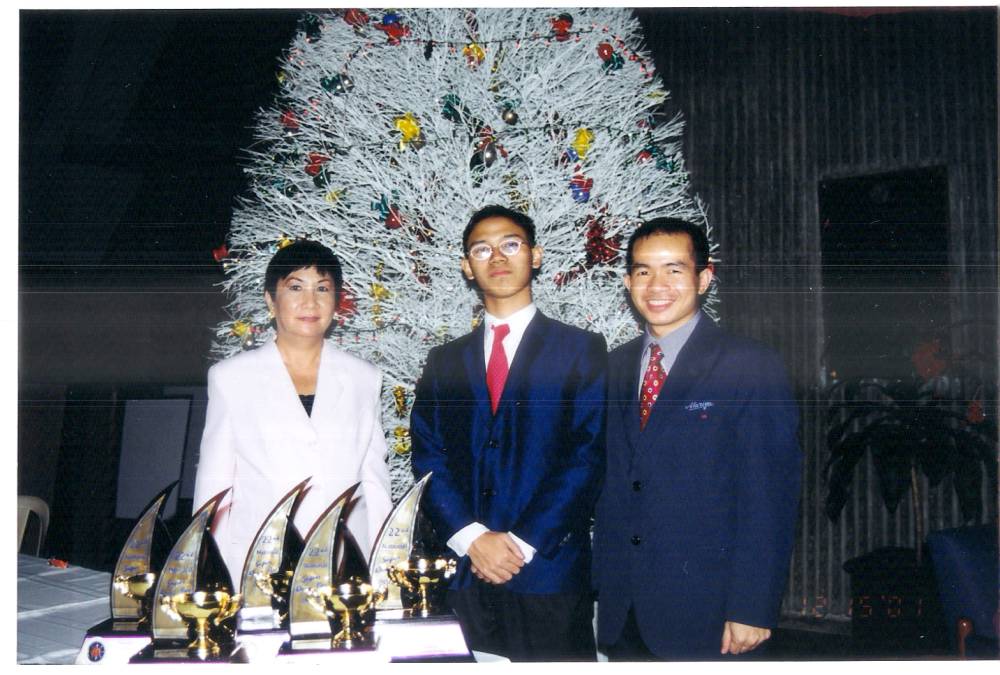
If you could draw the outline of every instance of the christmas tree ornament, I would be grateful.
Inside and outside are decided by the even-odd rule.
[[[588,128],[580,128],[575,132],[572,147],[575,152],[580,161],[586,159],[586,155],[594,139],[594,134]]]
[[[393,45],[399,45],[402,39],[410,34],[410,28],[402,23],[403,19],[401,15],[395,12],[388,12],[384,14],[380,23],[375,25],[376,29],[380,30],[386,34],[388,44]]]
[[[277,243],[278,251],[292,244],[293,240],[286,236],[282,236]]]
[[[485,51],[482,46],[476,43],[468,43],[463,49],[463,55],[465,56],[467,64],[470,68],[476,68],[482,63],[485,58]]]
[[[321,88],[329,92],[334,92],[340,85],[340,78],[338,74],[333,76],[326,76],[320,79]]]
[[[570,36],[569,32],[573,25],[574,21],[573,16],[567,13],[561,13],[556,17],[550,18],[552,29],[552,36],[558,41],[562,42],[568,40]]]
[[[306,42],[312,43],[320,39],[322,32],[323,22],[316,14],[306,14],[300,21],[300,25],[299,29],[304,32],[305,36]]]
[[[392,207],[389,210],[385,218],[385,224],[387,228],[391,230],[400,228],[403,224],[401,216],[396,208]]]
[[[570,181],[570,189],[573,200],[579,203],[584,203],[590,200],[590,191],[593,185],[593,179],[585,177],[581,174],[576,174]]]
[[[305,168],[306,173],[312,176],[318,175],[322,169],[323,164],[331,159],[322,153],[314,152],[307,153],[308,162]]]
[[[354,83],[347,73],[341,73],[339,77],[340,77],[340,89],[335,91],[337,93],[346,93],[351,91],[354,87]]]
[[[409,431],[406,427],[396,426],[393,431],[395,442],[393,446],[394,452],[400,455],[404,455],[410,452],[411,446],[409,435]]]
[[[423,53],[425,60],[429,60],[433,54],[434,44],[434,40],[427,40]]]
[[[401,151],[406,149],[408,145],[420,135],[421,131],[419,124],[412,112],[407,112],[406,114],[395,118],[394,122],[396,130],[400,132],[401,136],[398,147]]]
[[[212,249],[212,254],[213,258],[217,263],[228,257],[229,254],[228,249],[225,243],[222,243],[219,247]]]
[[[344,190],[340,189],[336,189],[328,192],[324,197],[325,201],[330,204],[336,204],[340,199],[344,192]]]
[[[299,122],[293,111],[287,110],[281,114],[281,123],[286,130],[299,130]]]
[[[599,56],[602,60],[606,62],[610,61],[614,53],[612,46],[606,42],[601,42],[597,47],[597,52]]]
[[[397,417],[402,418],[406,411],[406,388],[400,384],[392,388],[393,399],[395,407],[395,412]]]
[[[359,29],[364,26],[369,22],[369,17],[363,10],[351,8],[344,11],[343,18],[346,23],[356,29]]]
[[[519,118],[517,112],[512,108],[503,108],[502,114],[502,118],[505,123],[509,125],[514,125],[518,122]]]

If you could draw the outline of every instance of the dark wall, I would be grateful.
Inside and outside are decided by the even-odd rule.
[[[671,107],[685,116],[684,150],[693,189],[704,199],[720,245],[721,313],[726,327],[768,342],[784,354],[802,402],[802,443],[806,458],[805,483],[792,583],[785,601],[786,611],[814,616],[846,615],[849,597],[840,565],[848,558],[880,545],[914,545],[906,502],[890,517],[874,494],[874,481],[861,483],[839,524],[832,524],[823,512],[825,448],[822,389],[829,380],[823,361],[823,327],[818,183],[824,179],[942,165],[948,173],[948,273],[949,341],[956,352],[981,353],[984,363],[997,363],[997,12],[993,9],[910,11],[861,17],[802,10],[637,10],[660,74],[671,93]],[[927,519],[932,529],[958,524],[954,499],[942,492]],[[996,514],[995,489],[984,497],[987,514]]]

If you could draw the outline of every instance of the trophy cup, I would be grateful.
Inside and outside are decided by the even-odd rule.
[[[303,542],[292,521],[294,514],[306,492],[307,478],[291,489],[278,503],[261,525],[248,552],[241,574],[243,602],[239,614],[238,626],[242,634],[251,631],[271,631],[288,628],[288,616],[289,594],[295,564],[302,551]]]
[[[339,649],[374,648],[373,635],[354,629],[362,620],[362,615],[381,601],[385,595],[385,589],[377,590],[359,577],[350,577],[335,586],[323,586],[316,588],[308,588],[305,593],[311,605],[326,615],[329,621],[332,633],[339,623],[341,630],[331,637],[330,649]]]
[[[152,643],[130,659],[130,663],[177,661],[229,661],[234,649],[234,618],[240,604],[240,596],[233,596],[231,578],[214,541],[207,531],[218,507],[229,488],[209,499],[194,515],[192,521],[171,550],[154,586],[151,621]]]
[[[196,638],[187,647],[188,653],[200,660],[207,660],[211,657],[219,657],[222,651],[219,644],[210,635],[209,626],[220,626],[222,621],[235,615],[240,607],[241,595],[232,596],[225,591],[210,591],[184,592],[161,597],[161,607],[168,614],[176,619],[193,625]]]
[[[130,533],[115,565],[110,592],[111,618],[89,629],[76,660],[77,664],[99,663],[104,664],[126,663],[134,653],[148,644],[150,640],[152,607],[152,589],[156,581],[157,569],[162,565],[165,551],[171,546],[170,537],[159,517],[170,493],[179,481],[174,481],[158,494],[145,509]]]
[[[408,591],[410,597],[403,596],[404,616],[413,617],[428,617],[441,614],[441,596],[446,586],[443,582],[454,575],[456,568],[456,560],[441,557],[433,558],[424,557],[418,554],[399,562],[388,570],[389,579]]]

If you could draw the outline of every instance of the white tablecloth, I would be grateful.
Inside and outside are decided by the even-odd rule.
[[[73,566],[62,568],[50,566],[46,560],[25,555],[18,555],[17,622],[17,662],[21,664],[72,664],[88,629],[110,617],[110,574]]]

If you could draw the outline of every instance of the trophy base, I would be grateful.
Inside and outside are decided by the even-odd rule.
[[[238,631],[241,633],[248,631],[260,631],[279,630],[283,628],[287,629],[287,625],[282,628],[280,614],[269,607],[253,607],[251,608],[242,608],[239,612],[237,621]]]
[[[423,617],[410,617],[405,614],[406,610],[398,609],[385,611],[379,610],[375,628],[380,640],[380,647],[390,658],[392,662],[473,662],[472,654],[468,647],[463,633],[456,617],[451,612]]]
[[[187,648],[188,641],[164,641],[160,643],[151,643],[133,656],[127,663],[134,664],[167,663],[223,663],[246,662],[246,656],[244,650],[238,650],[235,645],[220,645],[216,653],[203,653]]]
[[[295,638],[283,643],[275,659],[281,663],[321,664],[353,662],[361,663],[389,663],[390,657],[379,649],[379,643],[377,637],[363,644],[359,641],[355,640],[350,648],[331,648],[331,640],[329,636],[317,638]]]
[[[141,631],[138,621],[116,621],[108,619],[88,630],[75,661],[76,665],[120,665],[127,664],[132,656],[150,643],[151,639],[148,633]]]

